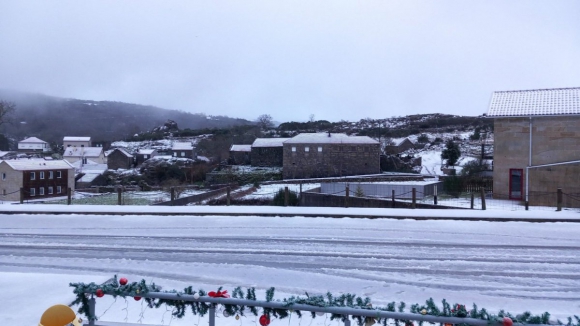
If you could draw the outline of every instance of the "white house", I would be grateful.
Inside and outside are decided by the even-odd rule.
[[[25,139],[18,142],[18,151],[25,152],[46,152],[50,151],[50,148],[48,143],[38,138],[34,137],[30,137]]]
[[[78,147],[67,147],[64,152],[63,157],[66,160],[71,163],[73,163],[80,160],[84,160],[84,164],[88,161],[92,161],[98,164],[106,164],[107,160],[104,152],[102,147]]]
[[[64,148],[71,147],[91,147],[92,145],[91,137],[81,137],[67,136],[63,138],[63,146]]]

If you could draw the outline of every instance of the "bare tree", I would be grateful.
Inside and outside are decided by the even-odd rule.
[[[265,130],[274,126],[272,117],[268,114],[263,114],[259,116],[256,121],[262,130]]]
[[[0,126],[1,126],[6,123],[12,123],[12,116],[15,110],[16,110],[16,106],[14,103],[2,100],[0,100]]]
[[[314,114],[310,114],[309,117],[309,122],[315,122],[315,116]]]

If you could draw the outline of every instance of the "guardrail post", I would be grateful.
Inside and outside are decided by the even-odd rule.
[[[67,188],[67,205],[71,205],[72,199],[72,190],[69,186],[69,188]]]
[[[284,206],[288,206],[289,204],[289,190],[287,186],[285,186],[284,193]]]
[[[412,203],[411,208],[414,209],[416,208],[416,188],[412,188]]]
[[[345,203],[344,201],[345,208],[348,208],[349,192],[349,186],[347,183],[345,190]]]
[[[209,310],[209,326],[215,326],[215,304],[211,304]]]
[[[486,210],[485,192],[485,189],[484,188],[480,188],[481,200],[482,210]]]
[[[563,189],[559,188],[557,190],[557,207],[556,211],[560,211],[562,210],[562,206],[563,198],[562,190]]]
[[[471,192],[470,195],[470,209],[474,209],[474,197],[475,197],[473,192]]]
[[[89,326],[94,326],[95,324],[95,317],[96,319],[95,312],[95,307],[96,303],[95,298],[91,296],[91,297],[89,300],[89,310],[88,323]]]
[[[226,205],[229,206],[230,206],[231,193],[231,189],[229,185],[226,190],[227,190],[226,199]]]
[[[437,205],[438,204],[437,199],[438,194],[437,191],[437,185],[435,185],[434,188],[434,205]]]
[[[118,205],[122,205],[122,189],[120,187],[117,189],[118,199]]]

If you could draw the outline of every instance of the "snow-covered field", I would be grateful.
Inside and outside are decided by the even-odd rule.
[[[279,298],[294,295],[350,292],[370,296],[374,305],[384,305],[392,300],[418,304],[431,297],[469,305],[475,303],[494,312],[503,309],[516,313],[528,310],[537,314],[549,311],[555,319],[577,314],[580,309],[580,242],[578,238],[580,223],[541,223],[389,220],[383,219],[211,216],[201,217],[179,216],[4,215],[0,217],[0,322],[6,325],[37,325],[42,312],[53,304],[70,302],[74,297],[68,282],[103,282],[115,274],[128,277],[132,281],[144,278],[170,289],[181,289],[188,285],[209,290],[222,286],[230,291],[237,286],[256,286],[259,299],[264,299],[264,289],[274,285]],[[187,313],[183,320],[173,320],[164,308],[153,310],[147,308],[139,301],[105,298],[97,300],[97,315],[103,320],[162,325],[205,325],[208,320]],[[298,320],[294,315],[290,320],[273,320],[271,325],[329,325],[339,322],[324,318]],[[257,324],[255,317],[236,319],[218,315],[219,325]]]

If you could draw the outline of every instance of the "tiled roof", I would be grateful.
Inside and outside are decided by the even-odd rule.
[[[18,142],[21,143],[48,143],[36,137],[30,137]]]
[[[379,142],[367,136],[349,136],[345,134],[339,133],[331,133],[329,137],[329,133],[303,133],[296,136],[285,142],[285,144],[336,144],[340,143],[349,144],[379,144]]]
[[[284,142],[290,139],[291,138],[257,138],[250,147],[282,147]]]
[[[91,139],[91,137],[81,137],[67,136],[63,138],[63,141],[90,141]]]
[[[36,170],[59,169],[73,169],[71,164],[64,160],[7,160],[3,161],[15,170],[32,170],[32,171]]]
[[[63,157],[99,157],[103,151],[103,147],[67,147],[64,152]]]
[[[507,117],[524,116],[569,115],[580,115],[580,86],[573,88],[542,89],[532,90],[508,91],[497,91],[493,93],[488,113],[488,117]]]
[[[251,152],[251,149],[252,145],[232,145],[230,149],[230,151],[239,152]]]
[[[193,147],[191,143],[187,142],[174,142],[172,146],[172,150],[193,150]]]

